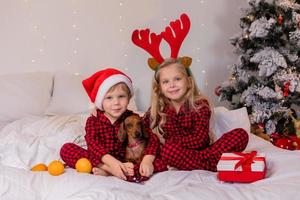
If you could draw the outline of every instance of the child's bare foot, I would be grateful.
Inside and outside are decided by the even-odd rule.
[[[94,175],[108,176],[109,174],[105,171],[99,168],[95,167],[91,169],[93,170],[92,171]]]
[[[134,176],[134,164],[130,162],[125,162],[127,163],[123,163],[127,171],[127,174],[125,175],[130,176]]]
[[[168,165],[167,167],[169,171],[174,170],[179,170],[176,168]]]

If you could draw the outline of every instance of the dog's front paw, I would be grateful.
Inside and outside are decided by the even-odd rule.
[[[149,180],[149,177],[143,176],[141,176],[139,180],[139,182],[143,182]]]
[[[149,177],[143,176],[127,176],[126,179],[127,177],[127,181],[137,183],[141,183],[145,181],[149,180]]]

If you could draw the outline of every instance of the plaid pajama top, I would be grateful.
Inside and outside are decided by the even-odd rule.
[[[85,139],[87,144],[88,151],[89,151],[97,157],[102,158],[105,154],[109,154],[113,156],[118,160],[123,161],[125,157],[125,148],[122,144],[118,137],[118,132],[120,125],[125,119],[125,118],[134,112],[128,110],[122,114],[122,116],[112,124],[111,123],[108,118],[104,115],[103,111],[97,110],[97,117],[91,115],[87,120],[85,129],[86,131]],[[149,134],[149,141],[144,153],[152,155],[156,155],[159,145],[158,141],[157,136],[153,134],[149,127],[147,130]]]
[[[209,124],[211,113],[208,102],[205,100],[200,100],[196,102],[196,109],[191,109],[187,102],[181,107],[178,114],[173,106],[167,106],[162,110],[166,115],[166,121],[162,128],[164,132],[162,134],[165,139],[165,143],[162,147],[161,153],[163,161],[168,165],[181,170],[188,170],[201,169],[205,170],[216,171],[216,166],[223,152],[238,152],[244,150],[248,142],[248,135],[246,131],[240,128],[233,129],[222,135],[222,137],[210,145],[209,130]],[[145,116],[145,120],[148,124],[150,121],[150,111],[148,111]]]
[[[209,147],[210,142],[209,135],[209,124],[211,113],[211,111],[206,100],[199,100],[195,105],[200,106],[195,109],[197,110],[190,109],[187,101],[181,108],[177,114],[175,108],[170,105],[164,107],[163,111],[167,116],[165,124],[162,127],[163,132],[162,134],[165,139],[176,143],[181,143],[182,146],[188,149],[192,149],[199,150]],[[144,120],[150,125],[150,110],[145,114]]]

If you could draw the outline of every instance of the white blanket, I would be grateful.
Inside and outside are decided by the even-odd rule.
[[[21,119],[9,124],[0,131],[0,163],[10,166],[20,168],[29,169],[34,165],[41,162],[44,163],[48,163],[55,159],[59,159],[59,150],[62,145],[67,142],[73,142],[80,143],[79,139],[83,139],[84,133],[84,125],[87,116],[81,115],[72,115],[68,116],[37,117],[32,117]]]
[[[57,177],[49,175],[47,172],[32,172],[28,170],[32,164],[40,162],[49,163],[51,160],[59,158],[59,147],[67,141],[81,143],[84,132],[84,124],[86,116],[60,116],[62,117],[39,118],[31,118],[17,121],[5,127],[0,133],[0,200],[28,200],[66,200],[70,199],[75,200],[106,199],[128,199],[133,200],[138,199],[170,199],[179,200],[184,199],[188,200],[213,199],[227,200],[256,199],[288,200],[299,199],[300,181],[300,151],[289,151],[280,149],[265,141],[251,134],[247,151],[254,150],[265,153],[267,161],[267,177],[263,180],[248,184],[226,183],[218,180],[215,172],[199,170],[189,171],[169,171],[156,174],[143,184],[131,183],[124,181],[114,177],[107,177],[97,176],[90,174],[81,174],[72,169],[66,169],[65,173]]]

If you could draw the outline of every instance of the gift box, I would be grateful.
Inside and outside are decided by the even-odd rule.
[[[217,165],[218,177],[220,181],[235,182],[248,183],[256,181],[264,178],[266,173],[266,163],[264,154],[259,154],[255,151],[248,153],[241,152],[229,153],[223,153]]]

